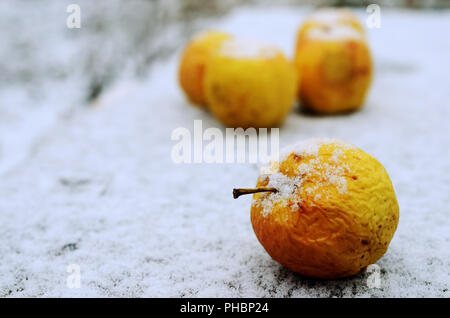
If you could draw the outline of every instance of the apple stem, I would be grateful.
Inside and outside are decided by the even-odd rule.
[[[233,198],[236,199],[240,196],[243,195],[256,193],[263,192],[269,192],[276,193],[279,191],[275,188],[268,188],[263,187],[259,188],[243,189],[233,189]]]

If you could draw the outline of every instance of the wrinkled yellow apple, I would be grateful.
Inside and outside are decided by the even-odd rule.
[[[274,188],[277,192],[263,192],[254,194],[251,209],[251,219],[254,231],[258,239],[268,253],[273,259],[292,270],[306,276],[320,278],[338,278],[356,274],[375,262],[385,253],[398,225],[399,215],[399,208],[391,181],[384,167],[374,158],[355,146],[336,140],[320,139],[306,141],[288,149],[281,156],[279,162],[273,162],[263,175],[258,178],[257,188]]]
[[[360,32],[351,27],[345,26],[338,26],[328,29],[312,28],[307,31],[302,42],[298,47],[295,56],[295,63],[298,71],[301,75],[302,81],[299,87],[299,95],[304,107],[316,113],[329,114],[355,110],[362,106],[368,91],[371,82],[373,69],[371,54],[365,38]]]
[[[215,51],[210,58],[205,76],[205,94],[208,107],[214,115],[226,126],[248,128],[275,127],[281,125],[285,118],[292,108],[296,96],[297,86],[297,75],[293,64],[288,61],[280,50],[274,47],[248,41],[231,40],[223,43],[220,49]]]
[[[207,62],[212,52],[218,48],[224,41],[231,38],[231,36],[225,33],[217,31],[206,31],[195,36],[187,45],[182,54],[178,75],[179,75],[179,82],[186,95],[191,102],[198,105],[198,106],[205,107],[205,101],[203,89],[204,74]]]

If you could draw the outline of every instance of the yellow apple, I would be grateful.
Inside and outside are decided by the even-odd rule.
[[[255,42],[238,40],[231,40],[223,43],[220,49],[215,51],[211,56],[205,76],[205,91],[207,104],[212,114],[228,127],[240,127],[244,128],[253,127],[257,128],[266,127],[275,127],[281,125],[287,115],[290,111],[295,100],[297,88],[297,75],[293,65],[278,48]]]

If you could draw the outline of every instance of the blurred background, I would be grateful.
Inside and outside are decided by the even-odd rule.
[[[119,77],[129,77],[142,78],[146,76],[156,61],[167,58],[186,43],[187,39],[214,20],[239,7],[255,7],[286,6],[311,8],[315,6],[347,6],[360,7],[362,11],[371,1],[345,0],[338,1],[326,0],[315,1],[297,0],[266,1],[248,0],[151,0],[65,1],[43,0],[37,1],[15,0],[3,0],[0,4],[0,110],[0,172],[15,164],[35,142],[35,138],[58,117],[65,115],[73,108],[89,104]],[[450,7],[450,0],[382,0],[377,2],[383,9],[398,8],[408,8],[430,11]],[[82,29],[68,29],[65,24],[67,16],[66,7],[72,3],[80,4],[82,14]]]
[[[450,0],[309,1],[293,0],[270,1],[265,0],[0,0],[0,196],[0,297],[47,296],[184,297],[188,296],[221,297],[398,297],[415,296],[448,297],[450,285],[450,235],[449,210],[450,172],[448,123],[450,119],[450,92],[448,88],[450,64]],[[194,119],[203,119],[204,127],[221,125],[209,114],[189,105],[178,86],[177,73],[179,53],[192,35],[207,28],[218,28],[245,37],[256,37],[279,46],[292,58],[296,31],[307,14],[319,6],[350,6],[364,23],[367,16],[366,7],[374,2],[381,6],[381,28],[367,30],[375,64],[374,80],[364,107],[359,112],[338,116],[312,116],[293,111],[280,130],[280,146],[311,137],[336,137],[355,144],[376,157],[387,169],[394,185],[400,206],[400,225],[387,253],[379,262],[382,288],[367,288],[365,273],[343,280],[319,281],[302,278],[273,262],[254,237],[249,218],[250,198],[231,199],[231,188],[253,186],[258,174],[256,165],[174,165],[170,158],[173,143],[169,136],[176,127],[192,128]],[[82,273],[82,289],[69,289],[66,284],[68,264],[80,264]],[[81,7],[81,29],[68,29],[66,7],[73,2]]]

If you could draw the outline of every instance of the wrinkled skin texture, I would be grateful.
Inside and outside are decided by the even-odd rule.
[[[295,63],[297,71],[301,74],[302,80],[299,86],[299,95],[303,105],[308,110],[321,114],[329,114],[352,111],[361,107],[364,101],[371,83],[373,70],[371,54],[361,25],[356,20],[352,21],[351,16],[343,20],[348,22],[334,25],[325,25],[308,22],[300,29],[295,56]],[[349,29],[349,25],[360,34],[360,38],[322,38],[310,36],[315,27],[326,34],[327,30],[345,27]]]
[[[287,115],[291,110],[296,97],[297,85],[297,75],[294,67],[284,56],[281,52],[270,58],[264,57],[241,58],[225,56],[218,52],[211,57],[205,79],[205,90],[208,106],[212,113],[227,127],[240,127],[244,128],[253,127],[257,128],[264,127],[276,127],[281,125]]]
[[[251,221],[257,238],[272,258],[293,271],[309,277],[329,279],[354,275],[374,263],[385,253],[397,227],[399,216],[399,208],[391,181],[383,166],[375,159],[359,149],[342,149],[348,171],[343,174],[347,184],[347,193],[341,193],[334,185],[315,186],[323,181],[321,171],[317,170],[304,178],[302,187],[296,189],[299,199],[290,199],[285,207],[281,202],[276,202],[268,215],[264,216],[258,202],[272,193],[258,193],[254,195],[251,210]],[[279,170],[284,174],[291,177],[298,175],[297,170],[300,164],[316,159],[323,163],[332,164],[332,154],[338,145],[329,144],[321,147],[318,156],[301,157],[292,154],[284,161],[280,163]],[[268,180],[261,175],[256,186],[266,186]]]
[[[192,41],[188,43],[182,54],[178,75],[179,75],[179,82],[189,100],[194,104],[201,107],[206,107],[205,98],[203,88],[204,77],[206,66],[212,52],[218,48],[225,41],[231,38],[231,35],[216,31],[209,31],[194,37]]]

